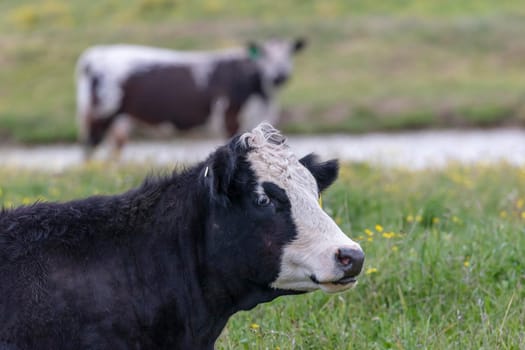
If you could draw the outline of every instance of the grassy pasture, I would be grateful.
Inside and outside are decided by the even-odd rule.
[[[93,44],[126,42],[184,49],[203,49],[227,47],[255,38],[304,35],[311,41],[308,49],[297,58],[295,77],[282,93],[281,100],[285,113],[282,128],[289,132],[309,132],[391,130],[423,127],[521,125],[525,122],[525,43],[525,6],[521,0],[489,1],[419,0],[385,1],[306,1],[300,0],[231,2],[224,0],[129,0],[86,1],[80,0],[3,0],[0,6],[0,142],[43,142],[72,141],[76,139],[73,69],[75,61],[82,50]]]
[[[525,274],[525,169],[506,165],[492,166],[479,165],[466,167],[452,165],[442,170],[409,171],[401,169],[381,169],[359,164],[343,166],[338,182],[323,196],[325,209],[348,234],[361,243],[367,255],[365,270],[357,287],[348,293],[329,296],[318,292],[302,296],[282,298],[235,315],[216,344],[219,349],[525,349],[525,311],[523,307]],[[138,184],[147,172],[142,168],[95,165],[55,174],[45,174],[0,168],[0,205],[11,206],[42,200],[63,200],[99,193],[116,193]]]

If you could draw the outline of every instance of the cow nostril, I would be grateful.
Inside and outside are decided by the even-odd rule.
[[[280,74],[274,78],[273,82],[275,86],[278,86],[283,84],[288,80],[288,76],[283,74]]]
[[[356,275],[360,273],[364,262],[364,253],[360,250],[352,248],[339,248],[336,253],[336,261],[340,264],[344,271],[346,275]]]
[[[346,266],[350,265],[352,263],[352,259],[351,256],[347,255],[340,249],[339,249],[336,254],[336,257],[338,261],[341,265]]]

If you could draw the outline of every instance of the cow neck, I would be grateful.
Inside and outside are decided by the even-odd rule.
[[[148,254],[155,257],[162,267],[162,274],[153,273],[151,283],[155,283],[158,287],[157,293],[159,296],[153,328],[170,330],[166,336],[170,338],[176,337],[178,344],[184,343],[186,348],[212,348],[215,340],[220,333],[227,319],[217,322],[217,316],[211,308],[203,290],[199,276],[204,274],[203,262],[205,245],[203,241],[205,233],[204,227],[208,213],[208,191],[198,180],[198,173],[202,174],[201,167],[196,167],[174,175],[170,178],[165,180],[168,184],[164,186],[163,193],[159,199],[153,216],[155,220],[148,226],[156,228],[151,233],[150,239],[154,241]]]
[[[252,309],[259,304],[271,301],[280,296],[294,294],[302,294],[302,292],[286,291],[250,284],[222,284],[215,279],[215,283],[208,283],[209,287],[205,292],[204,298],[208,309],[208,316],[203,320],[205,322],[205,329],[209,327],[211,339],[216,339],[227,324],[229,318],[239,311]],[[213,329],[209,326],[213,324]]]

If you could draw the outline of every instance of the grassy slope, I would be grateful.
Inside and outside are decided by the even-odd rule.
[[[282,298],[233,317],[218,342],[218,349],[413,349],[418,348],[441,349],[516,349],[525,347],[523,328],[525,320],[524,298],[525,264],[523,249],[525,242],[523,221],[525,217],[525,170],[504,165],[492,167],[479,165],[467,168],[452,166],[442,171],[411,172],[402,170],[372,168],[360,165],[343,166],[340,178],[323,198],[325,208],[348,234],[362,244],[367,256],[365,271],[358,286],[348,293],[330,296],[318,292],[303,296]],[[60,200],[96,193],[112,193],[121,191],[139,182],[145,171],[133,168],[115,168],[95,165],[90,167],[53,175],[43,175],[0,169],[0,183],[10,185],[0,187],[0,204],[13,205],[31,202],[38,198]]]
[[[381,129],[393,129],[432,126],[480,126],[506,123],[521,124],[525,118],[525,110],[522,97],[525,93],[525,45],[522,39],[525,35],[525,6],[518,0],[497,1],[420,1],[412,0],[379,2],[361,1],[330,1],[316,2],[293,0],[275,2],[253,1],[243,3],[220,0],[193,1],[145,0],[123,1],[64,1],[54,0],[32,1],[4,0],[0,7],[0,138],[29,142],[75,140],[73,67],[77,56],[87,46],[99,43],[131,42],[185,49],[226,47],[244,42],[249,39],[271,36],[308,35],[311,45],[297,60],[297,73],[292,82],[283,92],[281,100],[286,110],[283,126],[288,131],[316,132],[333,130],[357,132]]]

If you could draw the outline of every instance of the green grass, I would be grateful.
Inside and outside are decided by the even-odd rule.
[[[338,181],[323,197],[325,209],[348,234],[362,244],[367,256],[364,272],[357,287],[350,292],[330,296],[317,292],[301,296],[284,297],[233,316],[217,343],[217,349],[518,349],[525,348],[525,311],[523,307],[525,274],[525,169],[502,164],[497,166],[478,165],[466,167],[452,165],[443,170],[410,171],[354,164],[343,167]],[[39,174],[0,168],[0,203],[10,206],[31,202],[36,199],[63,200],[96,193],[116,193],[138,183],[148,171],[132,167],[121,168],[97,164],[56,174]]]
[[[185,49],[209,49],[241,44],[252,38],[306,35],[311,45],[296,59],[296,75],[280,96],[285,112],[281,127],[290,132],[312,132],[390,130],[427,127],[523,125],[525,118],[525,48],[525,6],[520,0],[492,1],[415,0],[365,1],[267,1],[231,2],[223,0],[182,1],[160,0],[105,1],[25,0],[3,0],[0,6],[0,138],[17,142],[41,142],[74,141],[76,136],[73,70],[76,58],[87,47],[94,44],[125,42]]]

